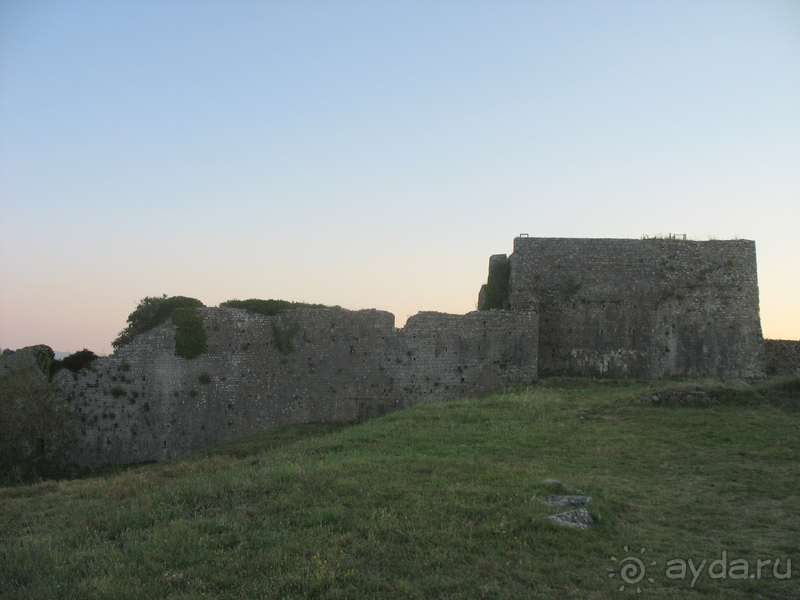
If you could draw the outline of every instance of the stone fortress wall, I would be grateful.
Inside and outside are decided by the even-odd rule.
[[[77,373],[61,370],[54,380],[72,410],[76,447],[69,459],[83,466],[157,460],[186,454],[252,431],[283,424],[348,420],[378,415],[422,402],[475,395],[514,383],[533,383],[539,374],[646,378],[679,377],[759,378],[767,375],[800,371],[800,342],[766,341],[766,359],[759,318],[755,243],[746,240],[716,241],[531,238],[516,237],[512,256],[491,256],[489,284],[481,290],[479,305],[495,303],[497,309],[458,315],[424,312],[411,317],[403,329],[395,329],[393,314],[376,310],[349,311],[335,308],[303,308],[270,317],[234,308],[198,308],[207,338],[207,351],[192,360],[175,355],[176,329],[171,320],[138,336],[112,356],[99,358]],[[2,354],[0,368],[10,368],[25,353]]]
[[[539,375],[579,375],[646,378],[675,377],[763,377],[765,372],[764,346],[760,324],[755,243],[747,240],[719,241],[692,241],[669,239],[593,239],[516,237],[513,254],[509,258],[508,298],[505,303],[513,310],[536,310],[540,318]],[[492,257],[495,265],[502,264],[504,255]]]
[[[403,329],[395,330],[393,314],[377,310],[301,309],[270,317],[230,308],[199,308],[207,338],[208,351],[190,360],[175,355],[175,326],[169,321],[139,336],[112,356],[99,358],[76,374],[62,369],[54,379],[73,407],[77,447],[70,459],[84,465],[160,460],[192,452],[252,431],[283,424],[348,420],[376,415],[433,400],[474,395],[514,383],[531,383],[537,378],[537,318],[535,313],[502,311],[476,312],[464,315],[424,312],[411,317]]]
[[[800,341],[784,340],[765,340],[766,366],[766,373],[768,376],[779,375],[800,374]]]

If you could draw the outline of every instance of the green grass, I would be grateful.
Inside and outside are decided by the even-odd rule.
[[[636,401],[652,390],[686,383],[554,379],[474,399],[422,405],[359,424],[319,424],[271,429],[177,460],[107,471],[103,476],[0,489],[0,598],[593,598],[800,598],[800,572],[784,580],[774,578],[771,564],[755,579],[710,578],[707,566],[716,559],[747,561],[754,576],[758,560],[781,559],[778,575],[786,573],[786,558],[800,571],[800,381],[784,377],[753,386],[713,383],[715,404],[702,407],[664,407]],[[540,498],[557,490],[541,482],[548,477],[566,482],[593,496],[594,528],[584,531],[558,527],[543,520],[549,512]],[[708,561],[696,581],[666,577],[667,560]],[[647,565],[646,578],[620,591],[623,560],[636,555]]]

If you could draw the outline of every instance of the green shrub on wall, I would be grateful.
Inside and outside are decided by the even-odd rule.
[[[264,300],[256,299],[242,300],[232,299],[222,303],[218,306],[225,308],[235,308],[244,309],[251,312],[268,316],[274,316],[282,314],[291,309],[312,308],[330,308],[341,309],[341,306],[328,306],[321,304],[310,304],[299,302],[293,302],[282,300]]]
[[[207,336],[203,327],[202,317],[197,312],[195,307],[187,307],[174,310],[171,316],[173,324],[176,326],[175,351],[176,355],[191,359],[207,351]]]
[[[98,358],[96,354],[86,348],[82,350],[74,353],[64,358],[60,361],[63,367],[73,372],[77,372],[84,368],[87,368],[94,360]]]
[[[141,300],[134,311],[127,318],[128,325],[111,344],[115,351],[129,343],[136,335],[146,332],[163,323],[177,310],[183,308],[194,308],[204,306],[202,302],[193,298],[178,296],[170,297],[164,295],[160,297],[146,297]]]
[[[293,347],[292,339],[300,329],[300,325],[296,320],[289,323],[284,323],[282,317],[279,325],[275,319],[270,323],[273,335],[273,339],[276,347],[282,354],[287,355],[295,351]]]

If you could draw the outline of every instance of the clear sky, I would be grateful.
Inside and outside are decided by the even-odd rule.
[[[697,239],[753,238],[757,245],[762,323],[766,338],[800,339],[800,2],[795,0],[705,1],[316,1],[4,1],[0,1],[0,348],[46,343],[56,350],[106,352],[140,298],[161,294],[194,296],[210,307],[231,298],[275,298],[392,311],[400,325],[419,309],[463,313],[474,309],[491,253],[511,253],[514,236],[631,238],[675,232]]]

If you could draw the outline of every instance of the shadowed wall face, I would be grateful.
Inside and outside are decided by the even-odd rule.
[[[375,310],[302,309],[270,317],[230,308],[199,308],[207,338],[207,351],[192,360],[175,355],[176,327],[169,321],[135,338],[115,355],[98,359],[78,373],[60,372],[57,381],[73,409],[77,446],[71,459],[80,464],[93,465],[164,459],[191,452],[254,430],[290,423],[342,421],[382,414],[421,402],[474,395],[514,383],[532,383],[537,377],[537,319],[534,313],[506,311],[460,315],[425,312],[411,317],[403,330],[395,330],[393,314]]]
[[[800,341],[782,340],[765,340],[766,366],[766,375],[787,375],[796,373],[800,373]]]
[[[568,374],[652,378],[669,376],[764,377],[764,354],[759,312],[755,244],[749,240],[717,241],[519,238],[515,239],[511,261],[510,302],[512,309],[539,311],[540,320],[539,375]]]

